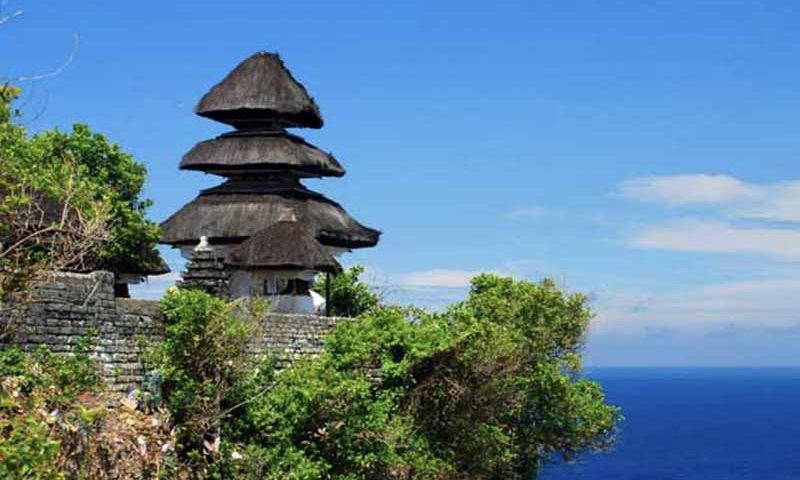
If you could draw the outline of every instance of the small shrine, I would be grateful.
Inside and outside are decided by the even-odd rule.
[[[179,249],[190,262],[183,279],[186,285],[208,277],[208,286],[226,285],[214,292],[232,297],[269,296],[275,311],[289,313],[312,313],[316,307],[310,287],[317,273],[338,273],[341,269],[335,257],[356,248],[372,247],[378,243],[380,232],[357,222],[337,203],[305,187],[300,181],[312,177],[342,177],[346,171],[334,157],[287,130],[291,128],[322,128],[323,122],[319,108],[303,86],[291,74],[277,54],[260,52],[242,62],[200,100],[195,110],[198,115],[232,126],[235,130],[195,145],[183,158],[179,167],[225,177],[223,184],[200,192],[199,196],[163,222],[161,242]],[[220,265],[224,265],[225,281],[220,280]]]

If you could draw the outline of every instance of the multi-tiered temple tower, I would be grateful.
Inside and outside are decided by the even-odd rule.
[[[202,191],[197,198],[183,207],[162,224],[162,242],[181,249],[185,257],[190,258],[201,237],[207,237],[208,247],[202,247],[206,258],[210,247],[214,251],[213,257],[224,263],[229,274],[229,291],[231,296],[266,295],[276,297],[278,308],[287,311],[305,311],[310,303],[308,284],[319,271],[338,271],[338,265],[333,257],[355,248],[370,247],[377,244],[380,232],[357,223],[339,204],[303,186],[300,179],[312,177],[341,177],[346,172],[335,158],[288,131],[287,128],[322,128],[323,122],[318,107],[302,85],[294,79],[276,54],[258,53],[241,63],[201,99],[195,110],[197,114],[232,126],[235,130],[211,140],[200,142],[185,155],[180,165],[180,169],[201,171],[225,177],[226,181],[219,186]]]

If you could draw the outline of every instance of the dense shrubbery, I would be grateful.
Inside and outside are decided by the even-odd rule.
[[[77,124],[70,133],[53,130],[30,136],[25,128],[15,122],[19,113],[10,106],[20,91],[14,87],[0,86],[0,300],[23,289],[29,277],[47,269],[67,269],[78,270],[107,269],[117,272],[140,272],[158,268],[162,264],[156,248],[159,233],[157,225],[144,217],[149,202],[138,199],[145,182],[145,167],[103,136],[92,132],[88,126]]]
[[[355,317],[378,307],[381,300],[380,295],[373,290],[370,286],[360,280],[360,276],[364,273],[364,268],[356,265],[341,273],[330,278],[330,298],[326,298],[330,315],[336,316]],[[320,276],[313,289],[318,292],[326,292],[326,276]]]
[[[46,269],[74,268],[82,269],[99,260],[97,252],[107,239],[110,204],[102,186],[87,176],[80,174],[78,165],[73,157],[62,158],[59,162],[44,159],[48,156],[45,145],[30,138],[24,128],[13,122],[16,114],[11,107],[11,102],[19,92],[16,88],[0,86],[0,302],[13,294],[24,291],[27,281],[34,275]]]
[[[343,321],[332,330],[321,357],[302,359],[286,370],[277,373],[269,361],[257,366],[248,351],[263,305],[225,302],[201,291],[172,289],[161,303],[168,322],[165,342],[152,347],[147,359],[160,375],[162,392],[171,416],[150,413],[104,400],[98,376],[83,344],[73,356],[54,356],[43,350],[30,355],[11,348],[0,351],[0,477],[19,478],[156,478],[276,479],[488,479],[531,478],[543,461],[603,448],[611,442],[619,416],[617,408],[605,404],[600,386],[581,377],[580,351],[590,314],[582,295],[565,295],[550,282],[533,283],[483,274],[474,280],[468,299],[438,314],[397,307],[375,307],[357,319]]]
[[[173,453],[167,418],[137,410],[134,404],[106,396],[100,375],[88,354],[90,344],[88,339],[79,344],[73,355],[55,355],[42,348],[30,354],[8,346],[0,351],[0,478],[17,479],[56,479],[67,478],[123,480],[153,478],[165,471],[168,459]]]
[[[118,144],[110,143],[104,135],[92,132],[88,125],[75,124],[69,133],[56,130],[50,130],[33,136],[30,141],[39,152],[37,159],[46,169],[55,168],[66,159],[71,159],[77,165],[79,177],[92,184],[98,198],[105,198],[109,204],[110,237],[99,253],[98,261],[91,267],[118,272],[137,272],[157,270],[161,265],[161,259],[156,247],[160,233],[157,223],[146,219],[146,211],[153,202],[140,199],[146,177],[146,169],[144,165],[135,161],[132,155],[123,151]]]
[[[98,391],[99,382],[86,352],[87,344],[79,345],[76,355],[63,357],[50,354],[46,349],[41,349],[32,354],[26,354],[15,348],[0,349],[0,375],[3,379],[0,388],[0,478],[59,478],[61,470],[56,463],[60,448],[59,438],[51,433],[51,425],[59,419],[50,412],[59,412],[62,421],[74,422],[80,412],[74,404],[81,393],[93,394]]]
[[[225,408],[235,396],[234,389],[241,389],[243,381],[251,375],[255,368],[252,356],[248,354],[248,344],[259,330],[255,319],[263,312],[265,305],[255,300],[246,302],[240,301],[229,303],[198,290],[172,288],[161,302],[161,308],[168,322],[165,341],[148,351],[149,364],[158,370],[162,385],[163,395],[176,426],[177,448],[181,460],[179,470],[192,472],[200,478],[210,474],[210,466],[219,457],[220,431]]]
[[[565,295],[547,280],[539,284],[486,275],[475,278],[469,298],[439,315],[394,307],[374,308],[356,320],[342,322],[332,331],[322,357],[303,360],[279,374],[266,367],[249,374],[234,366],[244,363],[234,350],[204,343],[241,344],[241,317],[228,315],[224,304],[201,292],[173,292],[165,302],[165,310],[175,323],[166,340],[179,365],[192,365],[192,369],[170,367],[164,370],[165,379],[186,385],[193,400],[187,402],[183,388],[173,388],[170,401],[176,419],[186,418],[194,439],[184,436],[188,464],[198,465],[197,458],[205,454],[204,471],[214,478],[318,479],[382,478],[387,479],[500,479],[533,476],[541,462],[556,456],[571,457],[583,451],[603,448],[610,443],[619,414],[616,408],[606,405],[599,385],[580,377],[580,350],[590,314],[582,295]],[[211,434],[210,425],[196,430],[197,415],[208,415],[220,421],[220,442]],[[222,319],[233,331],[233,337],[209,335],[215,318]],[[215,372],[220,362],[231,367],[225,374]],[[229,394],[220,396],[219,385],[225,385]],[[199,387],[216,378],[208,388]]]

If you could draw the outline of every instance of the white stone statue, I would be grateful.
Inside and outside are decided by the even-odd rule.
[[[209,252],[213,250],[213,249],[209,244],[207,236],[202,236],[200,237],[200,241],[198,244],[194,249],[195,252]]]

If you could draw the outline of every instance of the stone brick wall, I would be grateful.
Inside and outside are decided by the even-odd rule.
[[[11,342],[28,350],[43,344],[55,352],[63,353],[70,352],[79,340],[91,331],[96,331],[96,344],[94,354],[102,366],[106,380],[114,390],[124,390],[141,382],[144,373],[140,358],[140,337],[154,342],[162,339],[164,334],[164,320],[158,309],[158,302],[114,298],[114,275],[106,271],[87,274],[59,273],[35,286],[30,301],[21,309],[6,308],[0,312],[0,322],[14,321],[17,334]],[[298,357],[320,353],[324,345],[324,335],[341,319],[334,317],[322,317],[310,315],[267,314],[261,321],[261,337],[253,341],[254,354],[275,356],[283,367]]]
[[[317,355],[324,349],[324,336],[342,317],[326,317],[311,315],[285,314],[270,314],[261,320],[261,328],[262,338],[254,344],[254,349],[257,354],[265,354],[275,357],[278,361],[278,367],[284,367],[294,360],[304,356]]]
[[[15,322],[13,328],[16,333],[13,343],[26,349],[32,349],[42,344],[58,354],[72,351],[78,341],[92,331],[96,332],[94,354],[101,363],[106,381],[115,389],[122,390],[142,380],[143,370],[139,359],[140,353],[139,336],[155,339],[163,337],[163,321],[155,302],[123,300],[114,298],[114,275],[108,272],[95,272],[88,274],[57,273],[47,280],[35,285],[29,302],[22,308],[7,310],[2,314],[2,320]]]

